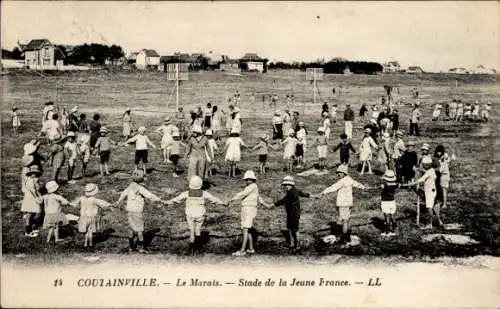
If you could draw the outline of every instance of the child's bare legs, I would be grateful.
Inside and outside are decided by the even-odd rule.
[[[384,234],[388,233],[390,230],[390,220],[389,216],[391,215],[384,213]]]
[[[144,175],[146,175],[146,169],[147,171],[146,165],[147,164],[143,162],[142,164],[143,170]]]
[[[364,173],[365,168],[366,164],[367,161],[362,161],[362,166],[360,175],[363,175]]]
[[[368,174],[373,174],[371,165],[371,161],[369,160],[366,161],[366,162],[368,166]]]
[[[429,216],[429,222],[427,226],[424,227],[426,228],[432,228],[433,216],[434,213],[433,208],[427,208]]]
[[[288,159],[288,165],[287,169],[288,173],[293,173],[293,159]]]
[[[108,162],[105,162],[104,165],[105,174],[108,175],[110,175]]]
[[[289,248],[295,248],[299,247],[298,234],[297,230],[288,229],[290,240]]]
[[[167,162],[167,150],[165,147],[162,152],[163,152],[163,161],[166,162]]]
[[[138,237],[138,241],[139,251],[141,253],[147,253],[147,251],[144,245],[143,231],[138,231],[137,233]]]
[[[132,230],[130,230],[129,235],[129,251],[131,251],[135,250],[135,238],[134,240],[136,233]]]
[[[60,241],[59,236],[59,224],[57,223],[54,229],[54,236],[55,242],[59,242]]]
[[[47,237],[47,241],[45,242],[50,243],[50,239],[51,240],[54,229],[53,227],[50,227],[48,231]]]
[[[232,172],[233,164],[230,160],[229,165],[229,171],[228,176],[231,177],[232,177]]]
[[[100,164],[99,166],[100,170],[100,176],[104,176],[104,164]]]
[[[448,208],[447,207],[447,188],[442,188],[442,201],[443,199],[442,205],[442,209]]]
[[[439,203],[434,206],[434,213],[435,213],[438,220],[439,227],[440,226],[444,225],[443,224],[440,214],[441,206]]]
[[[232,177],[234,177],[235,179],[236,175],[236,163],[234,162],[233,161],[231,165],[232,169]]]
[[[253,241],[250,241],[251,237],[252,237],[249,233],[248,228],[244,228],[243,231],[243,238],[241,250],[243,253],[246,249],[248,243],[249,245],[249,249],[253,250]]]

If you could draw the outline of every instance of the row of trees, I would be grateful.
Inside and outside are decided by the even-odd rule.
[[[346,61],[312,62],[293,62],[289,63],[285,62],[273,62],[269,63],[268,68],[271,69],[296,69],[304,71],[308,68],[323,68],[324,73],[335,74],[342,74],[347,69],[351,72],[355,74],[375,74],[383,71],[383,66],[379,63],[375,62],[355,61],[350,61],[344,60]]]
[[[62,52],[65,56],[65,63],[70,64],[95,64],[104,65],[107,60],[115,61],[123,57],[125,54],[121,46],[114,44],[110,46],[102,44],[93,43],[89,44],[78,45],[70,47],[62,45],[56,45]]]

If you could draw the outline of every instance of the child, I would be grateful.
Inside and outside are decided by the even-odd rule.
[[[464,110],[464,106],[460,99],[458,102],[456,115],[455,120],[456,121],[462,121],[463,117]]]
[[[432,116],[432,121],[434,121],[438,120],[439,117],[441,112],[441,104],[437,103],[435,106]]]
[[[129,139],[132,135],[132,126],[131,109],[129,108],[127,108],[124,113],[122,118],[123,126],[122,135],[124,139],[125,140]]]
[[[390,145],[391,141],[390,134],[387,132],[382,133],[381,147],[378,152],[378,160],[380,164],[384,166],[386,172],[389,168],[389,167],[391,160],[391,149]]]
[[[204,126],[206,129],[210,129],[212,125],[212,114],[213,112],[212,105],[211,103],[207,103],[206,108],[204,112]]]
[[[288,132],[291,128],[292,130],[291,117],[288,109],[285,109],[283,114],[282,117],[283,128],[283,132]]]
[[[85,195],[78,198],[70,204],[74,207],[80,207],[80,211],[79,226],[78,228],[80,233],[85,233],[84,248],[93,247],[93,235],[97,230],[97,219],[99,208],[106,208],[112,206],[112,204],[94,197],[99,192],[98,185],[90,183],[85,186]]]
[[[283,139],[283,124],[282,119],[280,116],[280,111],[275,111],[274,117],[272,118],[273,132],[273,140],[279,139],[279,140]]]
[[[318,135],[315,140],[314,144],[317,145],[318,156],[319,164],[319,168],[323,170],[326,166],[325,161],[326,163],[326,158],[328,150],[328,141],[325,135],[324,134],[324,127],[320,127],[317,129]]]
[[[372,156],[372,148],[376,150],[378,147],[374,140],[373,139],[370,135],[371,133],[371,129],[367,128],[364,130],[365,135],[361,143],[359,151],[360,161],[362,162],[362,166],[360,175],[364,174],[365,167],[367,164],[368,168],[368,174],[372,174],[371,162]]]
[[[42,197],[39,192],[40,187],[39,184],[39,178],[42,173],[37,165],[32,165],[24,176],[24,180],[22,184],[22,192],[24,193],[24,197],[22,201],[21,210],[23,216],[25,227],[25,237],[37,237],[39,234],[38,230],[35,227],[36,223],[36,219],[40,216],[41,212]]]
[[[181,141],[180,131],[174,131],[172,135],[172,139],[169,145],[168,146],[170,150],[170,155],[169,160],[173,163],[174,169],[173,177],[177,178],[180,171],[178,165],[180,157],[180,147],[181,145],[186,146]]]
[[[446,153],[443,145],[438,145],[435,150],[434,157],[438,159],[440,164],[438,169],[439,171],[439,180],[441,188],[442,198],[442,207],[443,209],[447,208],[447,193],[449,188],[450,182],[450,177],[449,164],[454,157],[454,154],[450,159],[450,156]]]
[[[166,117],[164,121],[164,124],[158,128],[155,132],[162,134],[161,147],[163,154],[163,159],[165,163],[171,163],[171,162],[168,158],[170,157],[170,153],[169,144],[171,143],[172,139],[172,135],[174,132],[179,130],[177,127],[172,124],[171,125],[171,121],[170,117]]]
[[[305,155],[307,148],[307,132],[305,128],[304,127],[304,122],[300,121],[298,124],[298,130],[296,133],[298,143],[296,147],[295,155],[297,159],[297,162],[298,166],[299,166],[306,162]]]
[[[207,150],[210,154],[211,155],[207,154],[207,167],[205,170],[205,178],[212,176],[212,170],[214,167],[215,159],[215,155],[218,151],[219,150],[217,144],[213,138],[212,130],[211,129],[207,129],[205,133],[205,135],[208,141]]]
[[[331,110],[331,121],[334,123],[336,123],[337,117],[338,105],[336,104],[334,104]]]
[[[340,150],[339,152],[340,156],[340,164],[348,165],[349,163],[350,152],[351,150],[354,154],[356,152],[350,141],[348,141],[347,136],[344,132],[340,135],[341,141],[333,150],[333,152],[337,152],[335,151]]]
[[[226,152],[225,161],[229,162],[230,166],[229,173],[229,177],[236,177],[236,164],[241,161],[241,147],[248,147],[243,141],[240,137],[239,131],[232,129],[229,137],[227,140],[225,145],[224,152]]]
[[[134,164],[135,162],[135,167],[134,171],[137,171],[139,169],[139,165],[142,161],[142,164],[144,175],[146,175],[146,165],[148,162],[148,145],[156,149],[156,147],[149,139],[145,134],[146,128],[142,126],[138,128],[138,134],[133,137],[129,139],[125,142],[126,144],[135,143],[136,147],[135,157]]]
[[[32,156],[32,161],[25,167],[29,167],[33,165],[39,166],[38,167],[43,174],[43,169],[42,164],[45,160],[45,158],[39,154],[38,150],[40,144],[38,140],[34,139],[33,140],[23,146],[24,156]]]
[[[65,198],[55,193],[60,186],[54,181],[49,181],[46,185],[47,194],[43,195],[43,199],[45,215],[44,220],[43,227],[47,229],[48,227],[47,244],[51,241],[53,233],[55,242],[55,243],[59,243],[63,241],[63,240],[59,238],[59,228],[61,224],[63,226],[68,224],[68,220],[62,210],[62,206],[66,206],[70,204]]]
[[[233,253],[234,256],[243,256],[248,253],[251,254],[255,253],[253,239],[252,235],[249,233],[249,229],[253,227],[253,220],[256,218],[257,211],[258,202],[267,207],[271,207],[260,197],[258,187],[256,183],[257,179],[253,171],[249,170],[244,173],[243,179],[247,185],[244,190],[236,194],[230,201],[230,203],[240,199],[241,203],[241,227],[243,231],[243,240],[241,249]],[[246,249],[248,243],[248,251]]]
[[[286,210],[287,218],[287,228],[290,238],[289,248],[295,250],[300,249],[299,232],[298,234],[301,210],[299,197],[310,197],[310,195],[299,190],[295,186],[295,182],[293,176],[285,176],[281,184],[285,189],[286,194],[283,198],[274,203],[275,206],[284,205]]]
[[[395,226],[395,222],[393,217],[396,211],[395,194],[396,189],[400,187],[396,182],[396,174],[391,170],[386,170],[386,171],[383,177],[384,182],[381,186],[381,208],[384,215],[385,227],[384,231],[381,236],[392,236],[396,235],[394,231]]]
[[[125,198],[127,198],[126,207],[127,215],[130,229],[129,238],[129,252],[135,250],[136,246],[135,238],[137,235],[138,241],[139,253],[146,253],[148,252],[144,246],[143,240],[144,220],[143,216],[144,200],[145,198],[156,202],[161,202],[163,201],[140,184],[144,181],[144,173],[139,170],[135,170],[132,175],[132,182],[121,194],[118,200],[115,204],[118,206]]]
[[[425,172],[419,179],[413,182],[411,182],[406,186],[412,186],[423,183],[424,185],[425,204],[428,211],[430,217],[429,224],[424,227],[424,229],[432,229],[433,214],[435,211],[440,227],[443,223],[440,217],[440,209],[439,204],[435,204],[435,199],[437,194],[436,181],[437,176],[435,171],[432,165],[432,159],[429,157],[424,157],[422,160],[422,165]],[[420,207],[419,205],[416,207]]]
[[[111,140],[107,135],[108,131],[106,127],[102,127],[100,130],[100,136],[97,140],[95,147],[94,153],[97,153],[100,158],[100,175],[101,177],[105,175],[110,175],[109,168],[108,163],[109,165],[111,146],[117,144]]]
[[[404,152],[399,159],[400,172],[399,176],[397,173],[398,181],[404,184],[408,183],[414,179],[416,170],[418,166],[418,154],[414,151],[412,147],[415,146],[415,142],[411,140],[407,142],[406,148]]]
[[[21,125],[20,117],[18,112],[18,108],[16,107],[15,106],[12,110],[12,121],[13,131],[17,136],[20,127]]]
[[[208,192],[201,189],[203,182],[201,178],[197,176],[193,176],[189,182],[189,190],[183,192],[176,197],[166,201],[167,206],[173,203],[179,203],[184,199],[186,200],[185,209],[186,218],[190,232],[189,244],[192,249],[199,249],[201,245],[201,238],[200,240],[202,226],[204,221],[204,216],[206,212],[205,205],[205,199],[216,204],[225,205],[222,201]]]
[[[189,163],[187,176],[188,182],[192,176],[196,175],[200,177],[204,177],[205,173],[206,163],[207,154],[210,155],[207,150],[208,146],[208,141],[204,135],[203,137],[201,126],[193,125],[192,134],[186,147],[184,158],[187,159],[189,156]]]
[[[348,174],[348,167],[345,165],[340,165],[337,169],[337,174],[340,179],[333,185],[325,189],[319,194],[313,197],[318,198],[328,193],[334,192],[338,191],[336,204],[340,222],[342,225],[342,233],[340,241],[341,244],[345,244],[351,242],[351,234],[349,221],[350,219],[351,209],[353,206],[353,201],[352,188],[366,189],[364,185],[352,179]]]
[[[483,121],[488,122],[489,118],[489,114],[491,110],[491,102],[488,102],[488,103],[484,105],[482,110],[481,113],[481,117]]]
[[[396,135],[396,140],[393,147],[391,158],[392,156],[392,161],[398,180],[402,179],[401,178],[400,173],[401,175],[401,163],[400,161],[402,156],[406,149],[403,138],[403,132],[397,130]]]
[[[61,113],[61,124],[64,135],[65,134],[68,132],[68,129],[70,125],[70,117],[67,106],[63,106]]]
[[[78,155],[78,147],[76,142],[75,141],[75,132],[71,131],[69,131],[67,135],[67,140],[64,146],[65,156],[68,160],[68,167],[67,172],[68,184],[74,184],[75,182],[73,179],[73,175],[75,167],[76,160]]]
[[[328,112],[324,112],[323,115],[322,125],[324,128],[324,133],[327,140],[329,140],[329,138],[331,130],[331,126],[330,117]]]
[[[472,106],[470,103],[466,103],[464,107],[464,118],[469,121],[471,120],[471,116]]]
[[[361,107],[359,112],[359,116],[364,120],[365,116],[365,114],[368,110],[365,103],[363,103]]]
[[[79,140],[78,152],[80,160],[82,161],[82,178],[86,177],[86,170],[91,154],[89,142],[90,142],[90,135],[86,135],[82,136]]]
[[[257,155],[259,156],[259,161],[260,165],[259,167],[261,175],[264,175],[266,171],[266,165],[269,148],[275,149],[269,142],[269,137],[266,133],[260,137],[260,142],[250,150],[253,151],[257,151]]]
[[[213,134],[215,140],[219,140],[220,136],[219,137],[219,133],[221,130],[223,119],[223,111],[218,111],[218,107],[214,105],[212,108],[212,120],[211,127]]]
[[[289,129],[288,133],[288,137],[281,141],[281,144],[284,148],[283,158],[287,165],[286,164],[286,169],[288,173],[293,173],[293,165],[295,157],[295,154],[296,148],[299,142],[295,136],[295,133],[293,129]]]
[[[475,101],[475,103],[473,107],[472,108],[472,120],[475,121],[480,120],[479,117],[479,102],[477,101]]]

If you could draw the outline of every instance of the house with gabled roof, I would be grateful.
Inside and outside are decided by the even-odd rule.
[[[137,69],[157,69],[160,64],[160,56],[155,50],[151,49],[143,49],[137,54],[135,63]]]
[[[59,67],[63,66],[63,61],[65,56],[61,50],[50,42],[48,39],[36,39],[30,41],[27,45],[19,44],[20,48],[22,45],[22,52],[24,55],[24,66],[29,69],[37,70],[56,69]]]
[[[258,72],[263,73],[267,72],[267,65],[268,59],[263,58],[259,57],[256,53],[246,53],[239,61],[240,67],[242,71],[254,72]]]

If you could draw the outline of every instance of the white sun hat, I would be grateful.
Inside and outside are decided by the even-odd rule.
[[[46,189],[48,194],[54,193],[59,187],[59,186],[56,181],[49,181],[46,185]]]
[[[192,176],[189,182],[189,189],[196,190],[202,189],[201,188],[203,184],[203,180],[200,177],[195,175],[196,176]]]
[[[247,170],[244,175],[243,178],[243,180],[251,179],[252,180],[256,180],[256,178],[255,173],[251,170]]]
[[[99,191],[99,189],[97,185],[93,183],[90,183],[85,186],[85,195],[88,196],[95,196]]]
[[[286,185],[295,186],[295,181],[293,176],[285,176],[281,184],[282,185]]]
[[[384,173],[383,178],[386,182],[387,181],[391,182],[396,181],[396,177],[395,172],[391,170],[388,170]]]
[[[343,173],[347,175],[348,173],[348,166],[344,164],[340,164],[342,165],[339,165],[336,171],[337,172]]]
[[[422,164],[432,164],[432,158],[431,158],[427,156],[426,156],[422,158]]]
[[[192,130],[193,133],[197,133],[201,134],[202,133],[202,129],[201,126],[197,125],[193,125]]]
[[[29,155],[34,153],[35,152],[37,148],[34,144],[30,142],[30,143],[25,144],[23,148],[24,152],[25,155]]]

